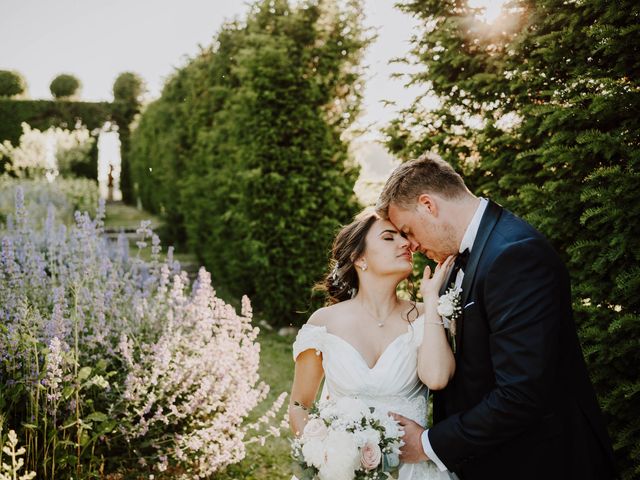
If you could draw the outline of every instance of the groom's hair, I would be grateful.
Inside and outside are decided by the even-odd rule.
[[[419,196],[424,193],[435,193],[449,199],[455,199],[468,191],[461,176],[451,166],[438,155],[432,152],[427,152],[418,158],[402,164],[394,170],[386,183],[376,206],[376,211],[383,219],[388,219],[388,210],[390,205],[394,204],[402,208],[408,208],[415,204]]]

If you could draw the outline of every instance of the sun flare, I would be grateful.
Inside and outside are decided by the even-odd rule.
[[[507,0],[468,0],[468,6],[475,9],[483,9],[475,15],[476,17],[488,24],[494,23],[500,16],[503,12],[503,7]]]

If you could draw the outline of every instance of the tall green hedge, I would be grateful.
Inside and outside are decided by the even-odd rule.
[[[640,190],[638,186],[640,167],[640,56],[635,39],[640,31],[640,5],[632,0],[565,2],[554,0],[512,2],[515,12],[492,26],[478,21],[469,8],[449,2],[417,0],[402,3],[405,10],[421,19],[427,27],[413,42],[413,59],[420,68],[412,79],[440,98],[440,106],[428,112],[417,102],[387,128],[389,148],[406,159],[428,149],[436,149],[465,175],[472,191],[494,198],[538,227],[553,243],[570,268],[579,331],[589,369],[608,423],[624,479],[637,478],[640,474],[640,384],[638,372],[640,361],[640,304],[637,293],[640,286]]]
[[[183,236],[213,273],[214,281],[233,295],[249,294],[256,308],[274,325],[302,324],[308,314],[300,313],[309,306],[310,288],[325,270],[330,244],[337,227],[350,219],[358,207],[352,190],[358,171],[347,155],[347,143],[340,137],[356,116],[360,104],[358,63],[366,40],[362,31],[359,3],[326,1],[305,1],[294,7],[284,0],[257,2],[244,23],[227,23],[216,37],[214,46],[202,52],[168,81],[160,100],[148,106],[132,139],[132,177],[143,205],[166,216],[176,235]]]

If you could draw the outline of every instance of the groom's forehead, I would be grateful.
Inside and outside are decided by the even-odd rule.
[[[390,204],[388,211],[389,221],[401,232],[405,231],[408,226],[407,224],[411,221],[411,212],[407,210],[401,208],[394,204]]]

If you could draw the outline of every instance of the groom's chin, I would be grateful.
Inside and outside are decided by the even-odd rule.
[[[436,262],[440,262],[439,256],[437,253],[430,251],[427,250],[420,252],[429,259]]]

